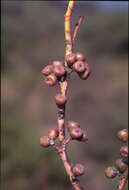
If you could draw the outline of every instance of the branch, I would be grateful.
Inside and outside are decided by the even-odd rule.
[[[78,179],[74,175],[72,171],[72,167],[70,161],[69,163],[68,157],[66,151],[66,144],[68,144],[70,142],[71,138],[65,139],[65,105],[63,105],[63,107],[58,109],[58,119],[59,137],[60,142],[61,140],[61,145],[59,153],[64,166],[66,171],[75,190],[83,190],[83,189],[80,184]],[[70,24],[72,12],[72,10],[74,6],[75,2],[74,0],[70,0],[68,6],[65,16],[65,24],[64,22],[65,32],[66,47],[65,58],[68,54],[72,53],[73,46],[72,42],[71,33]],[[60,83],[61,93],[66,96],[67,92],[67,90],[68,84],[66,78],[64,81]],[[65,65],[67,68],[67,64],[65,60]]]
[[[65,168],[68,175],[70,179],[71,183],[73,186],[75,190],[83,190],[83,188],[80,184],[78,179],[76,178],[78,177],[75,177],[72,171],[72,166],[69,161],[68,158],[66,151],[62,151],[60,154],[61,159]]]
[[[83,22],[84,16],[80,16],[78,21],[75,25],[73,37],[72,41],[74,42],[75,38],[76,40],[77,33],[82,22]]]
[[[71,183],[75,190],[83,190],[77,177],[84,174],[84,170],[83,165],[80,164],[73,166],[70,162],[67,155],[66,146],[71,140],[76,139],[85,142],[85,136],[80,128],[78,130],[78,123],[76,122],[72,122],[76,127],[75,126],[73,137],[70,133],[70,137],[66,138],[65,135],[65,110],[67,99],[68,78],[69,78],[71,72],[67,72],[69,71],[68,60],[66,62],[67,55],[72,54],[73,46],[72,42],[70,24],[72,12],[75,2],[75,0],[69,0],[69,2],[67,10],[65,15],[65,20],[64,24],[65,32],[66,47],[65,54],[65,64],[64,66],[63,62],[57,61],[53,61],[53,65],[49,65],[45,67],[42,71],[42,73],[46,76],[45,81],[46,85],[53,86],[58,83],[60,87],[60,93],[55,96],[55,102],[58,108],[57,121],[58,128],[54,128],[49,132],[48,136],[44,136],[40,138],[40,145],[44,147],[48,147],[50,146],[54,148],[56,152],[58,152],[59,155],[62,161],[65,168],[66,172],[69,177]],[[74,36],[76,37],[77,31],[79,26],[82,21],[82,16],[79,22],[76,27]],[[59,145],[55,144],[55,140],[58,136],[59,138]],[[86,56],[80,55],[84,58]]]
[[[70,22],[72,11],[72,10],[74,6],[75,2],[74,0],[70,0],[68,6],[66,13],[64,16],[65,16],[65,24],[64,22],[65,32],[66,48],[65,56],[66,56],[70,53],[72,52],[72,42],[71,37]],[[62,106],[62,107],[58,109],[58,120],[57,120],[59,131],[59,140],[62,141],[65,139],[65,125],[64,127],[65,119],[65,105]],[[65,79],[64,81],[60,83],[61,93],[64,95],[66,95],[67,91],[67,82]],[[65,65],[66,66],[67,66],[66,62]]]
[[[62,107],[59,107],[58,110],[58,116],[57,120],[59,131],[59,140],[62,142],[65,138],[65,125],[64,127],[65,121],[65,105],[62,105]],[[62,95],[65,95],[66,97],[67,89],[67,85],[68,85],[66,80],[60,83],[60,87]]]
[[[65,29],[65,33],[66,47],[66,56],[70,53],[72,52],[72,47],[73,49],[71,35],[70,25],[70,21],[72,13],[72,10],[74,6],[75,2],[74,0],[70,0],[68,6],[66,13],[64,16],[65,16],[65,21],[64,25]]]

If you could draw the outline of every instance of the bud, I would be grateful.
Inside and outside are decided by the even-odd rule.
[[[114,167],[108,167],[105,169],[105,173],[106,177],[111,179],[116,177],[118,173],[117,169]]]
[[[122,146],[120,149],[120,153],[121,157],[126,158],[128,157],[128,146]]]
[[[78,73],[83,72],[85,71],[86,67],[85,62],[81,61],[76,61],[73,65],[73,67],[72,67],[74,71]]]
[[[42,136],[40,139],[40,145],[44,147],[48,147],[50,145],[48,136]]]
[[[83,134],[83,132],[81,128],[71,128],[69,132],[70,132],[70,137],[71,135],[72,139],[78,139],[82,138]]]
[[[48,75],[44,80],[45,83],[49,86],[53,86],[57,83],[57,79],[56,76],[52,75]]]
[[[80,78],[83,80],[86,80],[89,76],[91,72],[91,69],[89,64],[85,63],[85,67],[86,67],[85,71],[81,73],[78,73]]]
[[[57,77],[60,77],[64,75],[66,71],[65,67],[62,65],[56,65],[55,67],[54,65],[53,71]]]
[[[86,56],[83,54],[78,52],[77,54],[76,52],[76,59],[80,61],[85,61],[86,60]]]
[[[59,132],[58,128],[54,128],[50,130],[48,134],[48,136],[50,139],[54,139],[54,140],[58,137],[59,133]]]
[[[68,121],[67,125],[69,129],[74,128],[80,128],[80,124],[76,122],[72,121]]]
[[[126,164],[124,163],[122,159],[117,159],[115,163],[116,168],[117,168],[120,173],[124,173],[127,169],[128,168]]]
[[[85,172],[85,167],[81,164],[76,164],[72,169],[74,175],[76,176],[80,176],[84,174]]]
[[[76,60],[76,54],[72,53],[68,54],[66,57],[66,61],[69,67],[71,67],[74,63]]]
[[[121,141],[126,142],[128,141],[128,130],[126,129],[122,129],[124,130],[119,131],[117,134],[118,137]]]
[[[54,98],[57,105],[62,105],[66,104],[67,100],[66,96],[61,94],[62,93],[57,93],[59,94],[56,94]]]
[[[64,62],[60,61],[53,61],[52,65],[53,63],[53,66],[62,66],[60,65],[64,66]]]
[[[52,73],[53,69],[53,66],[51,65],[46,66],[43,70],[42,68],[42,72],[41,70],[42,74],[45,74],[43,75],[47,76]]]

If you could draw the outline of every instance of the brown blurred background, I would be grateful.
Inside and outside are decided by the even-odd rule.
[[[1,190],[70,190],[72,189],[62,164],[56,153],[51,149],[44,149],[39,146],[39,138],[43,135],[47,135],[48,130],[52,127],[56,126],[56,118],[57,110],[53,100],[53,97],[58,90],[58,87],[50,88],[43,83],[43,77],[41,73],[42,68],[54,60],[63,60],[65,48],[64,31],[64,15],[68,2],[58,1],[2,1],[2,35],[1,39],[2,47],[2,90],[1,94],[2,106],[2,125],[1,129],[2,135],[2,152],[1,169],[2,179]],[[127,105],[128,101],[128,82],[127,78],[128,74],[128,2],[87,2],[81,1],[76,3],[73,13],[72,20],[72,28],[79,16],[83,15],[85,19],[79,30],[74,50],[85,53],[92,68],[92,73],[87,81],[81,81],[76,74],[73,74],[69,83],[69,100],[67,104],[66,120],[74,120],[80,123],[83,129],[86,129],[89,140],[87,143],[74,142],[70,144],[68,150],[69,156],[73,163],[82,163],[86,165],[86,173],[80,180],[87,190],[112,190],[116,188],[117,180],[109,180],[105,178],[104,171],[105,167],[112,165],[119,156],[119,149],[122,144],[116,137],[117,130],[127,128],[128,120],[128,109]]]

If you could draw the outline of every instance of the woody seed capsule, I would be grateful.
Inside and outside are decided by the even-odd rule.
[[[57,94],[56,94],[54,98],[57,105],[62,105],[66,104],[67,100],[66,96],[63,95],[59,93]]]
[[[122,129],[124,130],[119,131],[117,134],[118,137],[121,141],[126,142],[128,141],[128,130],[126,129]]]
[[[122,160],[127,166],[128,164],[128,156],[127,158],[123,158]]]
[[[124,173],[127,169],[127,165],[124,163],[122,159],[117,159],[115,163],[116,168],[118,169],[120,173]]]
[[[63,76],[65,74],[66,70],[64,66],[62,65],[56,65],[55,67],[54,65],[53,71],[57,77]]]
[[[76,54],[75,53],[71,53],[66,56],[66,61],[69,67],[71,67],[74,63],[76,60]]]
[[[79,139],[78,140],[82,142],[84,142],[88,141],[88,139],[85,133],[83,133],[83,136]]]
[[[72,169],[73,172],[75,176],[80,176],[84,174],[85,172],[85,167],[81,164],[76,164]]]
[[[128,156],[128,146],[122,146],[120,149],[120,154],[122,158],[127,158]]]
[[[48,137],[55,140],[58,136],[59,135],[59,131],[58,128],[54,128],[50,130],[48,134]]]
[[[40,145],[44,147],[48,147],[50,145],[48,136],[42,136],[40,139]]]
[[[52,65],[53,63],[53,66],[60,66],[60,65],[64,66],[64,62],[60,61],[53,61]]]
[[[116,177],[118,173],[115,167],[108,167],[105,169],[105,173],[106,177],[111,179]]]
[[[41,70],[42,74],[45,74],[43,75],[47,76],[52,73],[53,69],[53,66],[51,65],[46,66],[43,70],[42,68],[42,72]]]
[[[85,71],[86,67],[85,62],[81,61],[76,61],[73,65],[72,67],[75,72],[80,73]]]
[[[56,76],[52,75],[48,75],[44,80],[45,83],[49,86],[53,86],[57,83],[57,79]]]
[[[78,52],[77,54],[76,52],[76,59],[80,61],[85,61],[86,60],[86,56],[83,54]]]
[[[69,132],[70,132],[70,137],[71,135],[72,139],[77,139],[77,140],[81,138],[82,138],[83,134],[83,132],[81,128],[71,128]]]
[[[67,125],[69,129],[70,127],[70,129],[73,128],[80,128],[80,124],[76,122],[72,121],[68,121]]]
[[[81,73],[79,73],[79,77],[83,80],[86,80],[89,76],[91,72],[91,69],[89,64],[85,63],[85,67],[86,67],[85,71]]]

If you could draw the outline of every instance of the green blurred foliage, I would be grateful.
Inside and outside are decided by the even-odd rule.
[[[1,169],[2,179],[1,190],[57,190],[71,189],[70,183],[58,156],[52,149],[42,149],[39,145],[39,137],[46,134],[51,127],[56,126],[56,116],[57,110],[53,100],[53,97],[58,90],[58,87],[52,88],[47,87],[43,82],[43,78],[41,74],[41,69],[46,65],[57,59],[64,60],[65,43],[64,36],[64,15],[67,4],[66,2],[50,1],[2,1],[2,35],[1,39],[2,51],[2,84],[1,82],[2,107],[1,148],[2,152]],[[76,142],[70,144],[68,148],[69,156],[73,163],[80,162],[86,164],[86,173],[81,179],[82,183],[89,189],[104,190],[114,189],[117,181],[107,180],[104,175],[104,168],[111,164],[113,165],[119,156],[119,149],[121,144],[116,137],[116,132],[121,129],[127,128],[127,117],[128,109],[127,105],[128,87],[127,72],[128,64],[128,49],[127,45],[128,41],[128,15],[127,11],[109,12],[101,11],[95,6],[95,2],[80,2],[77,3],[73,12],[72,23],[72,29],[79,15],[84,15],[85,19],[79,30],[75,44],[74,51],[80,51],[86,53],[88,60],[92,68],[92,73],[90,77],[87,81],[81,81],[76,74],[73,74],[69,83],[69,99],[67,106],[66,120],[74,120],[80,122],[82,128],[86,129],[89,140],[87,144],[83,144]]]

